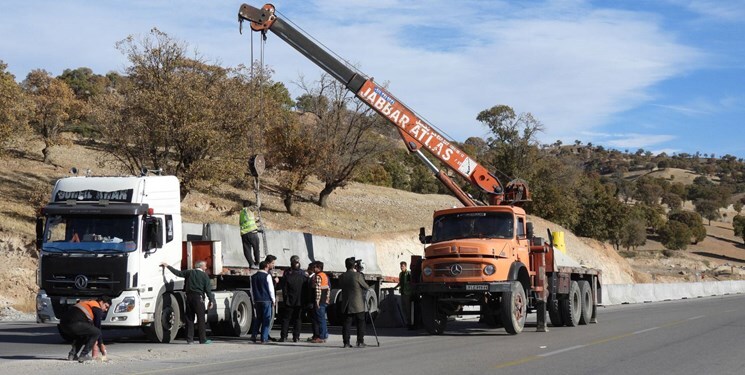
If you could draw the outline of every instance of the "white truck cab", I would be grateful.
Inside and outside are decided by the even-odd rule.
[[[184,282],[158,266],[162,261],[178,267],[182,257],[182,234],[179,181],[175,176],[144,176],[140,177],[71,177],[58,180],[53,190],[51,200],[43,209],[37,225],[37,243],[40,247],[40,259],[38,272],[37,323],[57,323],[67,309],[81,299],[89,299],[104,295],[112,296],[113,302],[103,326],[140,327],[163,331],[162,324],[175,324],[177,332],[179,321],[173,322],[173,310],[178,309],[177,300],[160,298],[167,290],[181,290]],[[155,337],[162,342],[165,337]]]

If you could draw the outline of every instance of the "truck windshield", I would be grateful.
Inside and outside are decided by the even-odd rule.
[[[136,216],[96,216],[74,215],[55,215],[48,216],[43,246],[43,251],[63,252],[129,252],[137,249],[138,220]]]
[[[472,213],[463,213],[439,216],[435,220],[433,227],[432,242],[438,242],[466,238],[490,238],[511,239],[514,235],[514,219],[512,213],[500,212],[476,212]]]

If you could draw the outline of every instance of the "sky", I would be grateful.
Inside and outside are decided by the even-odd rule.
[[[489,137],[489,129],[475,119],[479,112],[497,105],[508,105],[518,113],[531,113],[545,128],[538,136],[540,143],[591,144],[631,152],[641,149],[655,153],[745,156],[745,137],[741,131],[745,114],[745,0],[636,0],[614,1],[572,0],[519,1],[357,0],[275,0],[278,16],[296,26],[378,82],[387,82],[390,92],[452,140],[461,142],[471,136]],[[239,35],[237,17],[241,1],[209,0],[50,1],[0,0],[0,57],[20,82],[33,69],[43,68],[56,76],[68,68],[89,67],[96,73],[123,72],[129,62],[114,44],[130,35],[141,38],[154,27],[185,43],[208,61],[225,66],[248,65],[262,55],[259,35],[246,31]],[[270,32],[263,47],[263,62],[274,71],[273,80],[285,83],[293,96],[300,95],[299,80],[316,81],[323,71]],[[265,2],[248,2],[260,8]]]

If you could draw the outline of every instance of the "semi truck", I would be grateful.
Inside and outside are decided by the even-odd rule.
[[[57,324],[68,309],[80,300],[106,295],[112,297],[113,303],[102,324],[103,328],[141,327],[154,342],[172,342],[184,324],[185,312],[184,280],[159,267],[163,261],[178,269],[192,268],[197,261],[206,260],[217,304],[206,315],[213,334],[242,336],[250,329],[253,308],[250,293],[250,277],[253,273],[243,255],[238,227],[224,224],[194,224],[182,223],[179,179],[172,176],[87,177],[62,177],[54,186],[50,202],[43,207],[37,221],[37,243],[40,253],[37,280],[39,290],[36,299],[37,323]],[[373,290],[365,298],[371,313],[377,312],[382,277],[373,244],[296,232],[265,230],[267,240],[262,248],[262,257],[269,253],[276,255],[280,282],[282,270],[290,267],[290,255],[298,255],[303,262],[322,260],[330,277],[332,304],[328,310],[333,323],[339,321],[334,302],[341,300],[337,277],[344,271],[343,258],[353,256],[366,262],[366,280]]]
[[[421,322],[430,334],[442,334],[450,316],[469,313],[463,306],[477,306],[471,313],[479,314],[485,322],[504,327],[509,334],[517,334],[523,330],[527,312],[537,311],[538,330],[546,331],[546,310],[554,326],[572,326],[596,321],[596,306],[600,301],[601,271],[578,266],[560,264],[562,255],[554,250],[551,236],[546,240],[535,235],[526,213],[521,206],[531,198],[527,182],[517,179],[503,185],[494,174],[460,149],[384,87],[354,67],[346,64],[278,15],[274,5],[266,4],[260,8],[242,3],[238,15],[239,23],[248,22],[251,30],[262,34],[265,41],[269,31],[295,49],[341,83],[360,100],[386,119],[397,130],[408,150],[424,163],[438,180],[445,185],[464,207],[435,211],[432,234],[428,235],[421,228],[420,239],[425,244],[424,257],[412,257],[412,267],[416,293],[421,301]],[[482,200],[475,199],[449,177],[448,170],[464,179],[486,198]],[[425,155],[423,150],[436,159],[442,169]]]

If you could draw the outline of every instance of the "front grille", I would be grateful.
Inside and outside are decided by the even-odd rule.
[[[43,255],[41,261],[41,276],[42,288],[51,296],[96,296],[105,295],[114,296],[118,295],[126,288],[129,275],[127,271],[127,255],[103,256],[77,256],[55,255]]]
[[[51,279],[44,280],[54,289],[63,293],[67,290],[71,293],[74,291],[86,291],[95,292],[99,294],[111,294],[121,282],[113,279],[111,274],[72,273],[60,273],[52,275]]]
[[[445,263],[435,264],[433,267],[433,276],[436,277],[478,277],[482,276],[482,265],[478,263],[456,262],[452,262],[450,263]],[[453,270],[459,268],[455,265],[460,265],[461,272],[457,275],[453,273]]]

